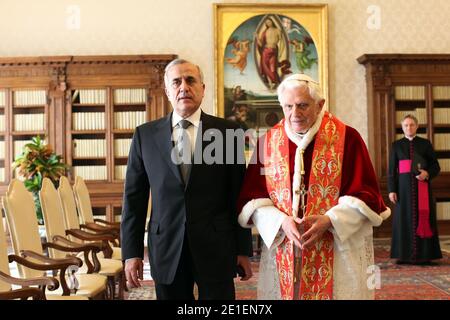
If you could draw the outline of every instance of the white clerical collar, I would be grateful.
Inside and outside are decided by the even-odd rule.
[[[318,131],[322,122],[322,121],[325,111],[324,107],[322,109],[316,120],[316,121],[313,125],[307,132],[303,134],[295,133],[290,127],[287,121],[285,119],[285,131],[289,139],[293,142],[301,149],[305,150],[309,144],[314,138]]]
[[[294,133],[301,139],[303,139],[305,136],[309,131],[309,130],[308,128],[307,132],[303,133]]]
[[[405,139],[406,138],[411,141],[417,136],[415,134],[413,137],[409,137],[405,135]]]
[[[198,128],[199,126],[200,119],[201,115],[201,108],[199,107],[196,111],[187,118],[185,118],[185,120],[187,120],[193,124],[191,125],[193,125]],[[184,119],[184,118],[177,114],[175,110],[174,109],[172,116],[172,127],[176,127],[180,120]]]

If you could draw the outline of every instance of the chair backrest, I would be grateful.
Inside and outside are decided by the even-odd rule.
[[[57,191],[52,182],[49,178],[44,178],[42,181],[42,186],[39,194],[41,205],[45,226],[47,239],[52,242],[53,237],[57,235],[65,237],[65,228],[63,212],[60,199]],[[50,257],[55,258],[66,258],[66,253],[56,250],[49,248]]]
[[[65,230],[72,229],[80,229],[80,227],[75,200],[72,188],[71,189],[70,183],[67,177],[61,176],[59,182],[58,192],[61,202],[63,211],[65,226]],[[69,238],[73,241],[81,242],[80,241],[69,235]]]
[[[9,265],[8,258],[8,248],[6,240],[6,236],[1,213],[0,214],[0,271],[7,274],[8,275],[10,275]],[[0,292],[3,292],[11,290],[11,285],[7,283],[0,280]]]
[[[76,203],[81,220],[83,224],[89,223],[93,223],[94,220],[90,198],[88,189],[85,183],[83,178],[79,176],[76,176],[74,185],[73,190],[75,197]]]
[[[41,241],[33,197],[27,190],[22,182],[16,179],[12,179],[9,185],[6,193],[3,199],[3,206],[5,210],[7,220],[14,250],[16,255],[21,255],[21,250],[30,250],[42,255],[43,253]],[[22,278],[39,277],[43,275],[42,271],[30,269],[19,264],[18,269]]]

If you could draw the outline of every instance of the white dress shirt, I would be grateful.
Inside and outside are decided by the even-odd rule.
[[[199,128],[201,113],[201,108],[198,108],[192,115],[185,119],[192,123],[193,124],[186,129],[186,130],[190,140],[191,148],[191,153],[193,153],[195,149],[196,140],[197,134]],[[172,126],[173,130],[172,135],[172,140],[176,142],[177,136],[178,138],[180,127],[179,129],[178,122],[183,119],[180,115],[177,114],[175,110],[173,111],[172,120]]]

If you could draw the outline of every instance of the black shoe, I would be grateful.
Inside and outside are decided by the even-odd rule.
[[[398,260],[397,259],[396,264],[400,265],[411,264],[411,262],[403,260]]]

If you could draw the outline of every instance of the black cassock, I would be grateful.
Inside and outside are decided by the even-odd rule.
[[[395,207],[393,218],[393,222],[391,252],[391,258],[395,258],[403,261],[416,262],[442,258],[438,236],[436,218],[436,208],[431,193],[430,181],[440,173],[440,167],[438,161],[432,146],[429,140],[417,136],[411,141],[405,138],[395,141],[392,146],[390,155],[388,188],[389,192],[396,192],[398,197],[398,201]],[[426,170],[429,174],[428,187],[429,193],[430,225],[433,235],[429,238],[422,238],[416,235],[419,215],[418,204],[418,180],[414,177],[419,174],[418,168]],[[407,173],[399,173],[399,160],[412,160],[411,172]]]

